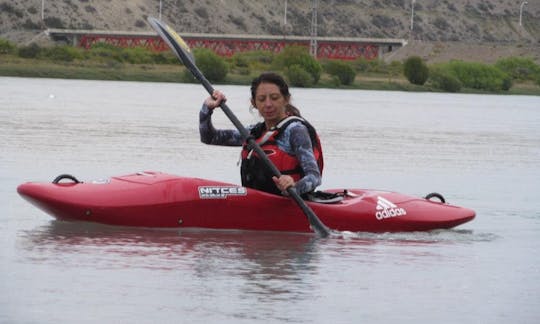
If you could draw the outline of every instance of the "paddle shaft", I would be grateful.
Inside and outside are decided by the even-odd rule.
[[[167,30],[159,20],[149,17],[149,21],[154,28],[157,26],[156,30],[160,36],[165,37],[164,39],[171,47],[184,66],[189,69],[195,78],[200,81],[203,86],[211,96],[214,92],[214,88],[199,69],[190,55],[182,48],[171,34]],[[255,151],[265,164],[271,171],[273,175],[279,178],[282,175],[275,165],[270,160],[262,149],[226,104],[221,101],[220,106],[223,111],[240,133],[242,137]],[[320,220],[313,211],[300,196],[294,186],[287,188],[287,192],[298,205],[306,216],[313,230],[321,236],[326,237],[329,235],[330,231]],[[177,38],[183,43],[183,40],[176,34]]]

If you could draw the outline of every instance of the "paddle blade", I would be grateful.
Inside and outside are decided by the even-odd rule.
[[[185,66],[189,65],[191,66],[195,64],[195,60],[192,52],[187,43],[183,40],[181,36],[176,33],[171,27],[157,19],[153,17],[148,17],[148,21],[152,27],[158,34],[167,44],[178,58]]]

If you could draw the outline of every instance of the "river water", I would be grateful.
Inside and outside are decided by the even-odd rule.
[[[0,78],[0,323],[384,323],[539,323],[540,319],[540,97],[311,89],[292,89],[294,103],[319,130],[325,153],[325,171],[322,188],[345,187],[386,189],[421,196],[433,191],[441,192],[450,203],[475,209],[478,218],[455,229],[421,233],[373,234],[356,233],[333,239],[318,239],[313,235],[239,231],[175,230],[137,229],[55,221],[16,195],[16,185],[26,181],[50,181],[60,173],[70,173],[85,181],[146,170],[152,170],[239,183],[238,148],[206,146],[198,141],[198,110],[206,95],[201,85],[14,78]],[[242,86],[219,86],[228,96],[228,104],[246,125],[257,120],[249,111],[249,88]],[[220,112],[214,113],[216,126],[230,128],[230,122]]]

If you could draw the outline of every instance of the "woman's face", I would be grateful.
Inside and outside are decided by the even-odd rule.
[[[257,88],[253,104],[256,107],[260,114],[264,119],[267,126],[271,127],[277,125],[278,122],[287,117],[286,110],[286,105],[290,99],[282,95],[278,86],[272,83],[261,83]]]

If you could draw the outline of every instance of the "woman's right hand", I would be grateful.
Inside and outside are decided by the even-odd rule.
[[[214,90],[213,94],[205,100],[204,104],[210,109],[212,110],[219,106],[221,103],[226,101],[226,98],[224,94],[218,90]]]

